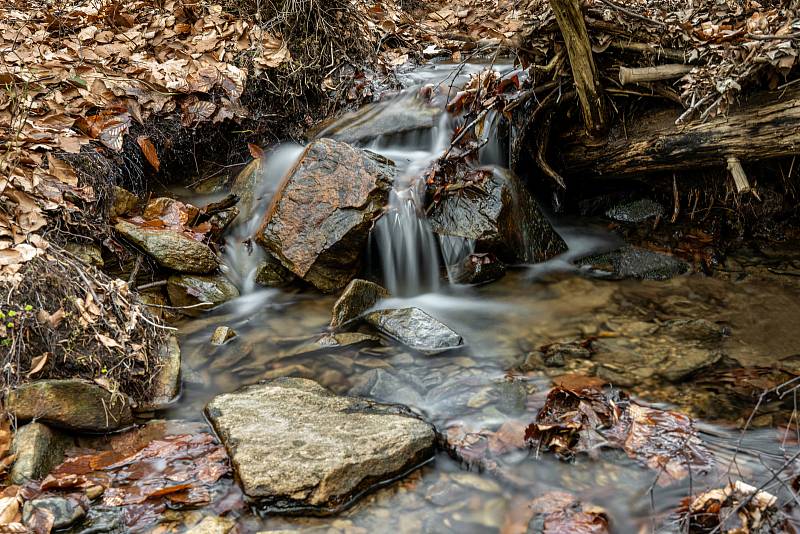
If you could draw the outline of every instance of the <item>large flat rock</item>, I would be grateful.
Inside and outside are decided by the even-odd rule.
[[[256,237],[257,241],[289,270],[299,277],[325,292],[332,292],[343,288],[358,272],[370,229],[375,219],[380,216],[387,202],[394,175],[394,163],[377,155],[331,139],[321,139],[310,143],[274,197]]]
[[[236,392],[218,396],[209,403],[205,411],[229,453],[232,463],[246,495],[269,510],[286,512],[309,507],[320,513],[333,512],[350,502],[352,498],[374,485],[392,479],[432,457],[435,435],[433,427],[416,417],[403,407],[378,403],[361,398],[337,396],[310,379],[283,378],[246,387]]]

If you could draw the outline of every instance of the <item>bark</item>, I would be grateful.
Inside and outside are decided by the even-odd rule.
[[[599,74],[593,59],[591,46],[582,12],[580,7],[579,0],[550,0],[551,7],[565,42],[587,132],[590,137],[595,137],[604,133],[606,129],[607,121],[606,105],[599,80]]]
[[[691,170],[704,167],[725,166],[731,157],[746,162],[800,154],[800,88],[791,88],[782,93],[776,92],[761,93],[727,115],[713,118],[704,123],[698,122],[677,126],[674,119],[679,112],[674,109],[653,112],[628,119],[625,125],[616,127],[602,143],[587,143],[576,132],[568,132],[559,139],[564,173],[572,176],[601,175],[612,177],[626,177],[661,171]]]

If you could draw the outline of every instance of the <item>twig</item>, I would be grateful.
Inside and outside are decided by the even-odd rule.
[[[614,3],[608,0],[600,0],[600,2],[628,15],[641,20],[664,27],[668,27],[666,23],[646,17]]]

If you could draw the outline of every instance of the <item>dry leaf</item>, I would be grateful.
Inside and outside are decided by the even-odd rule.
[[[78,181],[77,176],[71,165],[67,162],[55,157],[52,153],[48,152],[47,156],[48,162],[48,169],[49,173],[63,183],[67,184],[74,187],[78,186]]]
[[[41,371],[47,363],[48,359],[52,354],[48,352],[45,352],[40,355],[31,359],[31,369],[26,376],[31,377],[35,374]]]
[[[256,145],[248,142],[248,148],[251,155],[254,159],[259,159],[263,158],[264,154],[264,149]]]
[[[160,163],[156,149],[149,137],[145,136],[139,136],[137,139],[137,143],[141,149],[146,159],[155,170],[157,173],[160,169]]]
[[[109,349],[114,348],[123,348],[123,346],[115,340],[97,332],[96,337],[105,347]]]

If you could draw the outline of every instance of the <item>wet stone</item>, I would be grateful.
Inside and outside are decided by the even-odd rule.
[[[299,277],[325,292],[332,292],[342,288],[358,273],[370,229],[387,203],[395,171],[393,162],[375,154],[329,139],[321,139],[310,143],[276,194],[255,239],[285,267]]]
[[[622,279],[631,278],[636,279],[665,280],[687,272],[689,268],[688,264],[672,256],[632,246],[626,246],[614,251],[591,256],[578,260],[577,265],[582,266],[599,275],[615,279]]]
[[[491,254],[487,253],[481,254],[471,254],[466,258],[457,266],[453,268],[453,282],[461,284],[472,284],[477,285],[491,282],[500,278],[506,273],[506,266]]]
[[[153,385],[151,391],[151,397],[148,401],[140,403],[138,407],[139,410],[148,410],[159,409],[173,400],[178,394],[180,390],[181,380],[181,351],[176,336],[169,336],[161,348],[159,353],[160,357],[159,366],[157,373],[153,381]]]
[[[463,346],[463,338],[443,323],[418,308],[403,308],[373,311],[365,316],[365,320],[380,331],[413,349],[426,354],[435,354]]]
[[[215,329],[213,333],[210,341],[212,345],[223,345],[227,342],[232,339],[237,335],[235,331],[229,327],[225,326],[220,326]]]
[[[606,212],[606,216],[616,221],[630,223],[640,223],[652,218],[659,218],[663,215],[664,211],[663,207],[658,203],[649,199],[639,199],[628,202],[619,204],[611,208]]]
[[[124,221],[119,221],[114,228],[118,233],[141,249],[163,267],[184,273],[207,274],[219,268],[219,259],[208,246],[175,231],[160,229],[146,228]]]
[[[70,440],[59,431],[37,422],[32,422],[19,428],[15,434],[12,443],[11,452],[16,458],[10,474],[11,483],[20,485],[29,480],[39,480],[43,478],[57,465],[63,461],[65,451],[70,444]]]
[[[235,285],[222,275],[199,276],[182,274],[170,276],[167,283],[167,290],[172,306],[181,307],[181,312],[191,316],[196,316],[205,311],[239,296],[239,292]],[[206,305],[197,305],[202,303],[209,303]]]
[[[438,234],[475,240],[477,252],[494,252],[501,260],[512,263],[533,263],[545,261],[567,250],[566,244],[546,218],[535,200],[518,177],[509,171],[493,173],[480,184],[483,193],[455,194],[447,195],[432,207],[429,218],[433,230]]]
[[[77,258],[85,264],[100,267],[104,267],[104,261],[102,257],[102,250],[100,246],[92,242],[81,242],[79,243],[69,243],[65,246],[65,250]]]
[[[285,287],[293,283],[297,278],[292,272],[287,269],[276,259],[272,255],[267,254],[264,260],[257,267],[255,278],[255,282],[260,285],[266,287]]]
[[[363,490],[401,474],[432,457],[435,435],[433,427],[417,418],[403,407],[378,403],[361,398],[337,396],[312,380],[285,378],[246,387],[236,392],[218,396],[207,406],[206,413],[226,447],[245,494],[267,510],[278,512],[310,507],[319,513],[335,512]]]
[[[125,189],[114,185],[112,189],[113,200],[110,211],[110,217],[113,218],[132,213],[136,209],[139,199],[137,196]]]
[[[412,376],[404,376],[395,371],[390,371],[382,369],[371,369],[359,378],[359,384],[350,389],[350,395],[357,396],[367,396],[385,402],[395,403],[415,407],[423,407],[423,399],[424,385]]]
[[[42,380],[24,384],[6,394],[6,409],[20,421],[36,420],[69,430],[102,432],[119,429],[130,425],[133,421],[130,405],[122,395],[113,396],[110,392],[90,382],[76,379],[67,380]]]
[[[64,528],[73,524],[85,515],[86,511],[83,507],[77,500],[72,498],[52,497],[47,497],[30,500],[26,502],[23,507],[23,523],[30,527],[38,523],[36,516],[42,514],[52,516],[53,520],[52,527],[56,529]]]
[[[330,326],[334,328],[342,326],[357,318],[363,313],[375,305],[381,299],[389,296],[389,292],[384,288],[377,284],[366,280],[358,279],[354,279],[347,286],[340,297],[333,306],[332,315]]]

